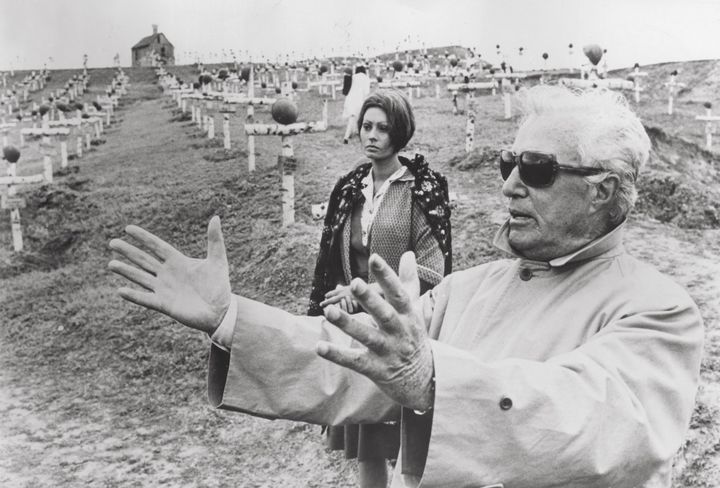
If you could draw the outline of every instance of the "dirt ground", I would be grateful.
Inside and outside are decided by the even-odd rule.
[[[334,181],[361,159],[358,145],[342,145],[342,96],[329,104],[331,125],[328,132],[295,137],[295,151],[299,161],[296,177],[296,225],[281,229],[279,177],[275,165],[280,143],[274,138],[257,138],[258,170],[249,175],[241,113],[231,118],[233,150],[224,151],[221,141],[208,141],[192,123],[182,119],[168,97],[162,97],[151,70],[128,70],[132,85],[114,124],[89,154],[72,161],[73,168],[50,185],[32,187],[24,192],[29,206],[21,211],[27,249],[19,255],[12,251],[7,213],[0,214],[0,475],[2,487],[138,487],[142,486],[205,487],[354,487],[356,465],[326,451],[318,427],[283,421],[268,421],[209,408],[205,391],[207,338],[176,326],[169,319],[120,301],[115,292],[119,282],[105,267],[112,257],[106,243],[131,223],[146,227],[190,255],[202,256],[205,251],[205,228],[211,215],[222,217],[234,291],[301,313],[305,308],[321,224],[310,215],[310,204],[324,202]],[[687,440],[676,460],[674,487],[715,487],[720,476],[720,382],[720,240],[717,154],[701,150],[704,129],[691,118],[703,111],[704,80],[717,69],[714,61],[685,66],[685,73],[698,73],[697,89],[679,97],[677,117],[664,116],[661,84],[638,107],[656,144],[652,162],[643,173],[638,210],[630,220],[626,247],[686,287],[700,307],[707,329],[701,388]],[[490,242],[505,213],[494,151],[511,143],[518,120],[503,120],[502,99],[485,96],[477,100],[476,151],[464,154],[464,116],[453,116],[449,97],[429,97],[414,100],[418,129],[408,152],[419,152],[448,177],[451,190],[459,195],[452,219],[455,270],[499,257]],[[300,94],[300,120],[319,120],[322,99],[315,93]],[[31,142],[20,161],[20,174],[30,174],[38,163]],[[668,66],[659,66],[649,79],[659,80]],[[258,110],[257,119],[270,120],[266,110]]]

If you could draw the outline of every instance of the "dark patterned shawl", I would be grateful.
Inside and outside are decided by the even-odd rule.
[[[339,234],[346,220],[357,202],[364,201],[362,180],[368,175],[373,165],[369,162],[361,165],[339,179],[332,192],[328,204],[313,280],[308,311],[308,315],[322,315],[323,311],[319,304],[325,299],[325,294],[334,288],[339,281],[338,276],[342,271]],[[413,202],[418,204],[425,216],[432,233],[445,257],[445,276],[451,272],[452,262],[450,212],[447,178],[430,168],[422,155],[416,154],[413,160],[400,156],[400,162],[409,169],[415,179],[412,190]]]

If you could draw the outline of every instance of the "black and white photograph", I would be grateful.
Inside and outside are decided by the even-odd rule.
[[[720,0],[0,0],[0,488],[225,488],[720,488]]]

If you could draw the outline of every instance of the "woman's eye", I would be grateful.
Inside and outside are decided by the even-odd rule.
[[[370,124],[364,124],[362,127],[364,130],[369,131],[373,128],[372,127]]]

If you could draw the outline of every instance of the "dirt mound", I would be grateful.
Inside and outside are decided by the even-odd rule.
[[[55,269],[82,255],[80,244],[89,239],[90,233],[89,223],[98,208],[88,200],[86,193],[89,180],[70,176],[64,181],[56,182],[51,185],[44,185],[25,195],[27,206],[21,212],[24,247],[23,252],[14,254],[0,262],[0,279],[9,277],[35,270],[48,270]],[[9,223],[4,220],[0,223],[0,231],[9,234]]]
[[[247,157],[247,151],[240,149],[226,149],[222,148],[224,149],[219,149],[209,154],[202,155],[204,160],[211,162],[219,162],[234,159],[239,159]]]
[[[487,146],[476,148],[469,153],[451,158],[448,162],[450,166],[462,171],[468,171],[489,165],[491,166],[496,164],[499,156],[499,152],[497,149]]]
[[[717,189],[720,178],[716,157],[713,153],[679,137],[669,135],[658,127],[645,127],[653,143],[653,148],[648,166],[638,180],[638,198],[636,210],[660,221],[674,223],[680,227],[701,229],[720,228],[720,193]]]

